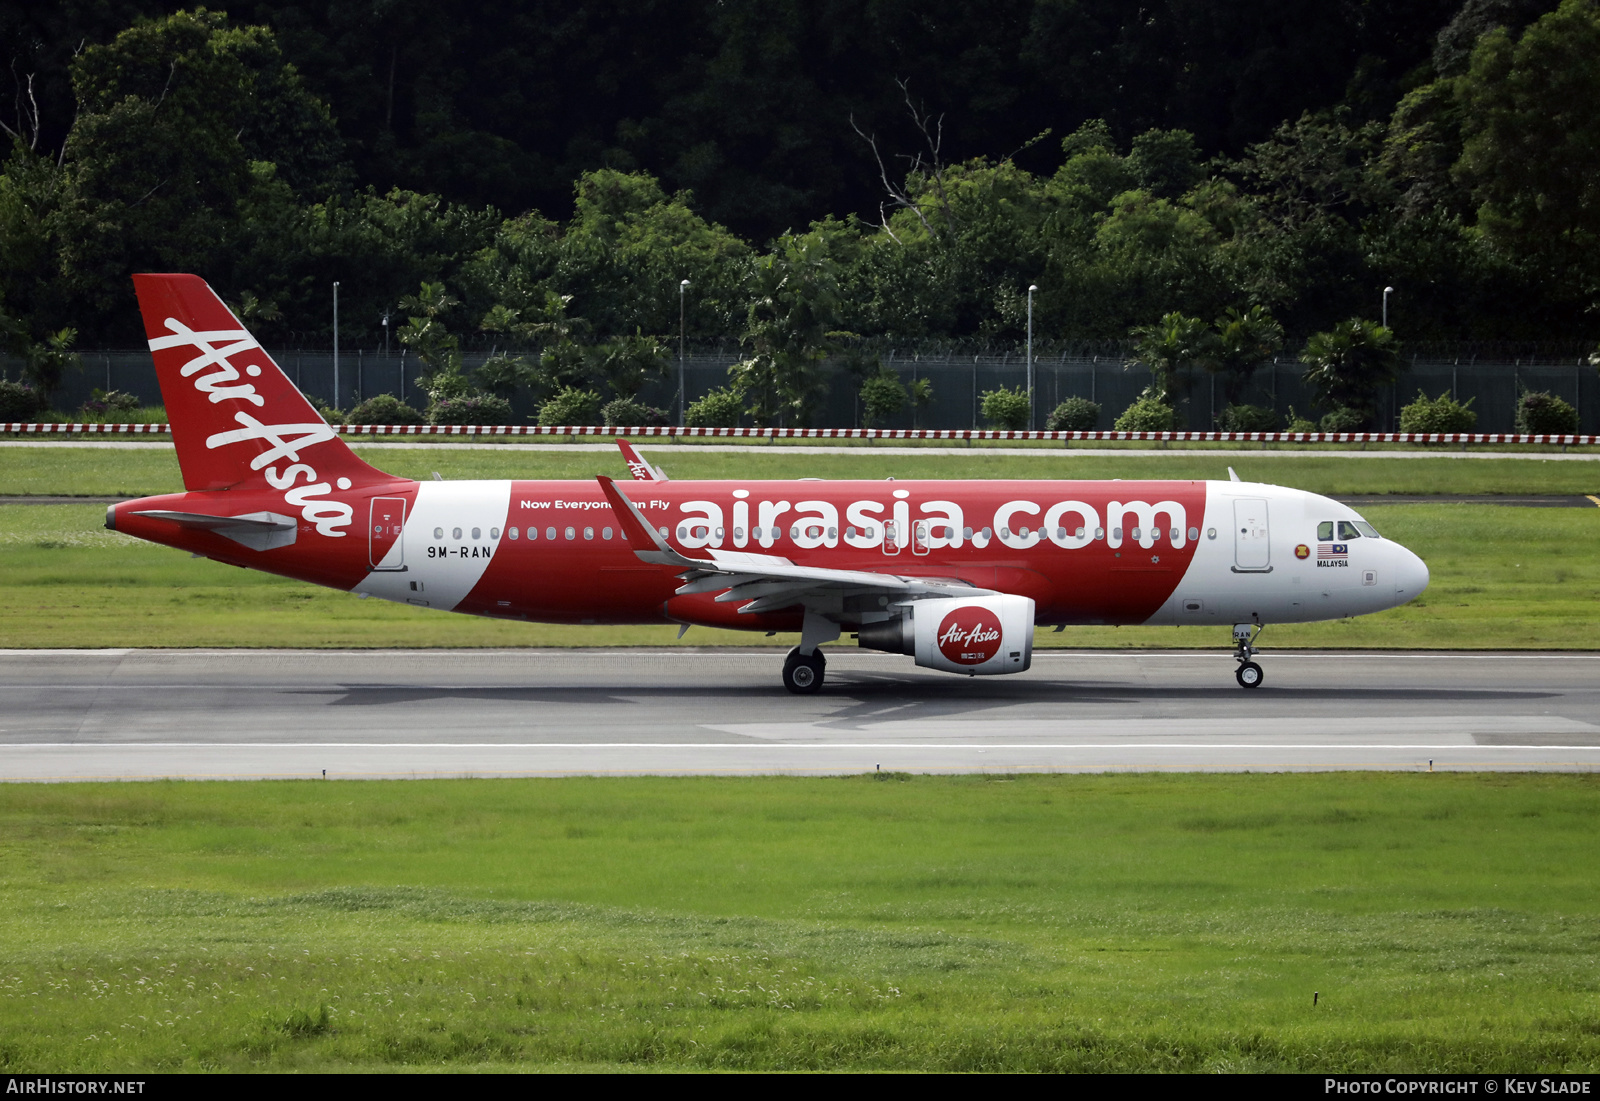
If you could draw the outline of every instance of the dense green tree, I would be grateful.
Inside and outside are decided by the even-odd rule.
[[[1164,315],[1158,323],[1134,328],[1134,360],[1128,365],[1151,370],[1152,381],[1147,393],[1157,402],[1170,406],[1185,397],[1194,384],[1199,370],[1211,369],[1220,351],[1217,333],[1201,319],[1173,312]]]
[[[1307,341],[1300,359],[1308,366],[1303,379],[1320,403],[1336,412],[1346,409],[1359,427],[1371,427],[1377,410],[1377,399],[1382,388],[1398,376],[1401,364],[1392,332],[1371,321],[1353,318],[1327,331],[1313,333]]]
[[[1583,293],[1600,302],[1600,65],[1600,6],[1592,0],[1563,0],[1559,9],[1538,19],[1517,40],[1502,27],[1486,33],[1474,50],[1469,71],[1461,81],[1463,153],[1456,170],[1480,202],[1478,224],[1497,250],[1533,266],[1552,285],[1569,278],[1581,281]]]
[[[1212,357],[1206,366],[1223,379],[1226,404],[1232,406],[1242,402],[1244,393],[1257,369],[1281,350],[1283,343],[1283,329],[1263,306],[1254,306],[1245,311],[1230,308],[1215,325],[1217,337]]]
[[[819,370],[840,332],[836,329],[841,313],[838,265],[829,253],[827,235],[815,231],[781,238],[770,254],[759,259],[754,267],[746,327],[741,340],[747,357],[730,368],[730,376],[748,400],[748,410],[759,426],[788,422],[806,425],[825,384]]]

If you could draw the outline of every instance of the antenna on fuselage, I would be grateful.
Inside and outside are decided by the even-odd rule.
[[[1230,477],[1230,481],[1235,482],[1241,482],[1240,478],[1233,468],[1230,465],[1227,469]]]

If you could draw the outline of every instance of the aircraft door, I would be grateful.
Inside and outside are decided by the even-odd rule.
[[[1270,535],[1268,519],[1268,502],[1263,499],[1240,499],[1234,501],[1235,572],[1270,572]]]
[[[928,555],[931,549],[929,541],[930,535],[930,523],[926,520],[915,520],[912,525],[912,550],[915,555]]]
[[[403,570],[403,544],[393,560],[385,563],[385,559],[400,538],[404,526],[406,503],[403,498],[389,497],[376,497],[371,500],[368,530],[369,538],[369,561],[373,570]]]
[[[898,526],[894,520],[886,520],[884,527],[884,536],[882,544],[882,550],[885,555],[897,555],[901,552],[903,534],[898,530]]]

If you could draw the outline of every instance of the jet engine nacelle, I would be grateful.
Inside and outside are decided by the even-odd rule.
[[[1020,672],[1030,668],[1035,606],[1033,599],[1014,595],[994,595],[963,598],[931,598],[908,603],[901,618],[861,626],[857,636],[860,647],[913,655],[918,666],[971,675],[994,675]]]

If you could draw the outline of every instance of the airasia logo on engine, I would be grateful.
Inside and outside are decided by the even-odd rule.
[[[1001,623],[994,614],[983,608],[970,606],[953,610],[942,620],[936,640],[940,652],[953,663],[967,665],[981,664],[993,658],[1000,650],[1002,637]]]

